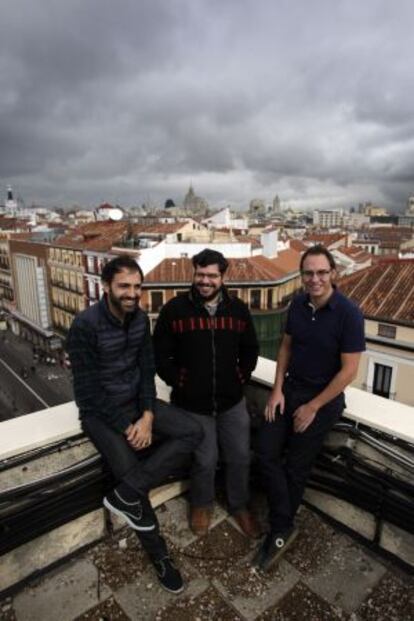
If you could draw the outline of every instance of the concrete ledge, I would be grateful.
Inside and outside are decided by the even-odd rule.
[[[70,402],[65,404],[16,418],[0,423],[0,461],[39,447],[75,436],[81,432],[76,404]],[[346,390],[346,399],[347,403],[346,416],[358,423],[364,424],[414,444],[414,407],[374,395],[351,387]],[[252,379],[267,388],[272,386],[275,375],[276,363],[260,357]],[[157,378],[157,394],[160,398],[168,401],[170,390],[163,381]]]
[[[68,556],[77,550],[101,538],[104,534],[104,519],[102,510],[96,510],[37,538],[30,542],[21,546],[2,556],[1,561],[2,570],[0,574],[0,592],[5,590],[22,581],[32,574],[49,566],[59,560]]]
[[[414,407],[381,397],[349,386],[345,391],[346,397],[346,416],[358,423],[364,424],[393,436],[414,444]],[[276,370],[276,363],[260,357],[251,379],[267,387],[273,386]]]
[[[332,518],[337,522],[344,525],[356,533],[369,541],[373,541],[376,527],[375,518],[369,513],[343,500],[338,499],[322,492],[314,490],[308,488],[305,493],[304,498],[311,506],[315,507],[324,514]],[[414,537],[409,533],[388,522],[384,521],[381,525],[381,532],[378,546],[384,550],[390,553],[414,569]]]
[[[0,423],[0,460],[4,460],[17,455],[57,442],[68,439],[82,433],[80,425],[78,409],[74,401],[8,420]],[[159,399],[169,400],[170,389],[157,377],[156,388]]]

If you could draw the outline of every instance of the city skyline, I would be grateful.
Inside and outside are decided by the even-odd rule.
[[[91,207],[105,201],[127,205],[182,199],[190,183],[214,207],[246,208],[252,197],[270,202],[276,194],[293,208],[347,207],[368,200],[388,207],[402,209],[414,188],[412,164],[414,137],[410,103],[413,95],[411,28],[414,9],[406,0],[392,6],[381,0],[362,7],[354,1],[335,4],[320,0],[311,3],[264,2],[140,2],[125,1],[121,8],[107,1],[72,2],[58,5],[42,0],[34,4],[24,0],[3,7],[0,29],[1,68],[0,75],[0,188],[3,195],[9,182],[27,202],[67,206],[75,203]]]

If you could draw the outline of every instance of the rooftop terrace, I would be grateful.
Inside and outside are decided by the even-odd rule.
[[[321,461],[306,494],[306,502],[298,516],[299,534],[279,563],[267,574],[258,573],[248,564],[254,548],[227,514],[219,492],[213,525],[207,537],[198,539],[188,530],[185,484],[173,483],[155,492],[152,498],[164,534],[187,582],[186,590],[178,596],[163,592],[132,531],[115,521],[113,529],[99,505],[50,531],[14,547],[3,554],[0,588],[9,597],[0,601],[0,619],[11,621],[128,620],[163,620],[174,621],[295,619],[319,621],[341,619],[356,621],[382,619],[404,621],[414,619],[413,579],[414,545],[411,522],[406,529],[396,526],[379,505],[375,516],[359,501],[354,503],[327,489],[328,471]],[[0,459],[12,466],[0,473],[0,489],[27,485],[90,457],[94,451],[80,436],[74,403],[69,403],[2,423],[0,438]],[[353,433],[338,429],[328,440],[325,460],[332,453],[332,462],[340,467],[343,460],[343,448],[350,449],[355,458],[373,465],[381,463],[380,470],[406,485],[412,482],[414,423],[413,408],[350,388],[347,394],[347,425],[352,427]],[[261,358],[254,378],[248,389],[248,402],[253,418],[265,397],[274,373],[274,364]],[[356,461],[351,471],[332,470],[337,491],[357,473]],[[259,519],[266,522],[263,495],[254,487],[253,507]],[[3,547],[16,535],[12,527],[7,535],[4,519],[0,533]],[[371,430],[378,434],[367,443],[361,435]],[[53,485],[42,502],[52,502]],[[61,443],[59,450],[42,453],[44,449]],[[20,487],[20,502],[24,508],[24,489]],[[60,496],[66,495],[64,484],[60,482]],[[0,492],[0,514],[5,505]],[[165,396],[165,387],[160,386],[159,394]],[[45,519],[50,517],[46,503]],[[365,488],[367,499],[372,490]]]
[[[27,586],[0,605],[0,618],[9,621],[131,620],[186,621],[234,620],[297,619],[321,621],[338,619],[404,621],[414,619],[413,578],[392,563],[385,560],[358,543],[354,539],[329,525],[309,509],[302,507],[298,519],[300,533],[280,562],[267,574],[258,573],[249,566],[252,548],[247,539],[241,535],[221,506],[217,506],[213,527],[206,538],[196,539],[187,528],[187,504],[185,498],[177,497],[160,506],[157,512],[163,533],[167,539],[187,582],[186,590],[178,596],[170,594],[160,588],[147,559],[130,529],[123,528]],[[256,498],[256,511],[260,506]]]

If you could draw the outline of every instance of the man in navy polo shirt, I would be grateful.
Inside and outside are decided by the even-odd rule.
[[[270,531],[258,551],[253,562],[263,570],[267,570],[294,533],[294,518],[301,501],[311,468],[326,435],[342,414],[345,404],[343,391],[356,377],[361,353],[365,348],[363,315],[357,306],[335,288],[336,267],[334,258],[325,247],[318,245],[310,248],[303,255],[300,263],[304,292],[294,298],[288,312],[287,324],[278,356],[275,382],[264,412],[265,420],[258,434],[258,461],[268,499]]]

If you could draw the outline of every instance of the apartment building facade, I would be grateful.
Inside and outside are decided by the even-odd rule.
[[[365,316],[366,350],[362,357],[357,378],[354,385],[374,394],[410,405],[414,405],[413,379],[414,375],[414,260],[384,260],[371,267],[343,278],[340,283],[340,289],[360,306]]]
[[[61,346],[60,339],[56,339],[52,327],[52,317],[50,303],[50,292],[47,261],[48,257],[48,244],[29,240],[10,239],[9,244],[15,300],[15,308],[9,309],[10,324],[13,332],[41,347],[45,352],[57,349]]]
[[[13,281],[11,269],[11,265],[9,247],[9,241],[10,234],[4,233],[0,231],[0,310],[9,311],[14,308],[14,298]]]
[[[76,314],[86,308],[85,284],[84,280],[85,264],[82,247],[74,244],[67,244],[56,241],[47,248],[47,260],[50,277],[51,309],[51,315],[53,328],[60,336],[65,336]]]

